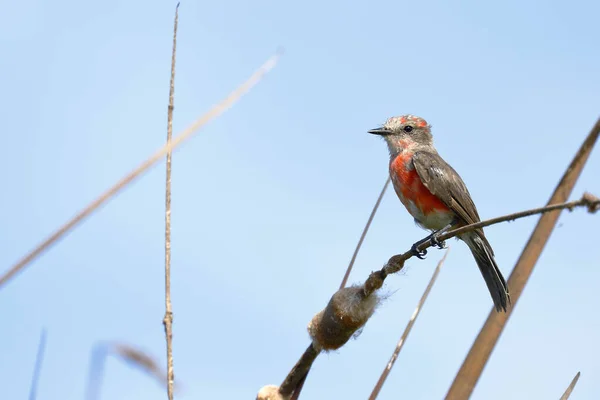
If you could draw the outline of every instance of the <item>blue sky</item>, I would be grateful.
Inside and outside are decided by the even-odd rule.
[[[438,151],[463,175],[483,219],[544,204],[573,155],[599,115],[600,92],[597,17],[600,5],[593,1],[419,2],[225,1],[182,3],[180,10],[174,129],[176,134],[250,75],[281,44],[287,52],[275,70],[242,101],[176,152],[173,160],[172,243],[175,372],[186,389],[179,399],[252,399],[263,384],[280,383],[307,345],[306,323],[324,306],[338,285],[388,170],[385,143],[365,132],[394,115],[414,113],[430,121]],[[0,41],[4,155],[0,160],[3,179],[0,261],[3,270],[164,143],[174,2],[111,1],[90,2],[30,0],[24,3],[0,1]],[[164,161],[99,211],[0,291],[0,382],[6,399],[26,398],[41,328],[48,327],[48,346],[37,399],[82,399],[91,349],[98,341],[117,340],[138,345],[163,360]],[[582,374],[572,399],[596,399],[600,390],[598,287],[600,276],[596,234],[599,219],[580,210],[563,215],[472,397],[484,400],[558,398],[578,370]],[[379,398],[442,399],[493,303],[466,245],[452,240],[452,250],[425,307]],[[319,357],[302,394],[305,399],[367,398],[442,254],[432,250],[426,261],[411,260],[404,272],[387,280],[385,290],[393,294],[378,310],[361,335],[338,352]],[[349,280],[354,284],[426,233],[415,226],[392,191],[387,192]],[[165,399],[163,389],[130,367],[109,359],[102,399]],[[537,219],[531,218],[486,229],[502,270],[507,278]],[[574,191],[573,198],[587,190],[599,194],[600,154],[595,149]]]

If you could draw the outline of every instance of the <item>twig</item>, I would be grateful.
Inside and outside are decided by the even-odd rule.
[[[574,388],[577,383],[580,376],[580,372],[578,372],[575,376],[566,390],[561,397],[560,400],[568,400]]]
[[[472,225],[468,230],[474,230],[488,226],[499,222],[510,221],[533,215],[546,213],[558,210],[567,209],[571,211],[575,208],[581,206],[588,206],[587,201],[590,200],[584,197],[580,200],[564,203],[541,207],[512,214],[505,216],[494,218],[478,223]],[[465,227],[454,230],[456,236],[466,232]]]
[[[369,217],[354,251],[344,276],[340,285],[340,289],[344,288],[346,285],[359,251],[380,204],[390,182],[390,177],[388,176]],[[310,371],[310,367],[306,370],[305,374],[299,382],[294,390],[290,400],[297,400],[299,397],[302,390],[308,374]]]
[[[420,300],[407,325],[388,363],[385,367],[368,400],[374,400],[376,399],[397,359],[402,348],[430,292],[436,280],[442,266],[449,252],[449,248],[448,248],[439,262]]]
[[[468,225],[449,231],[439,237],[439,241],[444,241],[458,235],[492,225],[507,221],[511,221],[538,214],[543,214],[555,211],[566,209],[572,210],[581,207],[587,207],[590,212],[595,212],[600,204],[600,199],[586,192],[579,200],[546,206],[509,214]],[[410,250],[405,253],[393,256],[388,262],[381,272],[388,274],[397,272],[395,265],[401,265],[407,260],[414,256],[413,252]],[[424,250],[431,247],[431,243],[427,242],[418,247],[419,250]]]
[[[30,387],[29,400],[35,400],[37,396],[37,390],[39,383],[40,375],[44,357],[45,351],[47,334],[47,330],[44,328],[41,333],[39,341],[38,348],[34,370]]]
[[[175,138],[170,144],[166,144],[100,196],[37,246],[9,269],[5,274],[0,277],[0,288],[13,277],[56,242],[62,238],[87,217],[151,167],[169,152],[191,137],[198,129],[228,109],[261,80],[263,76],[273,68],[282,54],[282,50],[279,50],[271,57],[242,84],[232,92],[223,100],[198,119]]]
[[[580,200],[548,206],[511,214],[474,224],[469,225],[450,231],[445,234],[440,236],[440,240],[446,240],[455,236],[459,233],[465,233],[486,226],[492,225],[503,222],[523,218],[532,215],[533,210],[538,214],[554,211],[566,208],[572,209],[580,207],[587,207],[589,212],[594,213],[600,206],[600,199],[590,194],[585,193]],[[410,250],[404,253],[392,256],[382,269],[371,273],[363,286],[364,298],[368,298],[373,292],[381,287],[386,277],[401,270],[406,260],[410,259],[413,255],[412,251]],[[284,382],[287,388],[292,388],[296,387],[302,378],[296,371],[305,371],[309,370],[316,357],[311,356],[315,350],[313,345],[311,344],[294,368],[286,378]],[[418,248],[421,250],[430,247],[431,243],[426,243]],[[286,392],[282,391],[280,386],[280,393],[285,396],[291,395],[291,392]]]
[[[358,253],[366,236],[367,233],[376,213],[384,195],[388,187],[390,182],[389,175],[373,208],[368,220],[364,228],[348,266],[346,272],[340,285],[340,289],[345,287],[352,269]]]
[[[498,313],[492,310],[470,349],[446,395],[450,399],[465,400],[470,397],[513,310],[532,273],[535,266],[558,220],[560,212],[545,214],[541,217],[520,256],[507,282],[510,289],[512,305],[505,313]],[[599,118],[570,163],[547,204],[554,204],[566,201],[570,195],[600,134],[600,118]],[[588,205],[588,211],[593,212],[599,206],[595,205]]]
[[[167,385],[168,399],[173,400],[173,387],[174,375],[172,349],[172,329],[173,317],[171,299],[171,194],[171,175],[172,151],[168,150],[166,158],[166,173],[165,196],[165,314],[163,320],[165,330],[166,342],[167,364]],[[168,112],[167,141],[167,145],[170,145],[172,140],[172,128],[174,104],[174,85],[175,75],[176,53],[178,18],[178,11],[180,3],[177,3],[175,13],[172,52],[169,98]]]

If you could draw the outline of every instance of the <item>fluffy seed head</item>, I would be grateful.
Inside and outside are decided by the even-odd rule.
[[[259,393],[257,395],[256,400],[287,400],[290,396],[283,396],[279,391],[279,387],[275,385],[267,385],[260,389]]]

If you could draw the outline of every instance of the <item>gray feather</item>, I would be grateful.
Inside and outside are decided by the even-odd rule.
[[[479,214],[467,188],[458,173],[435,152],[423,151],[417,151],[412,158],[414,167],[426,188],[443,202],[447,207],[453,211],[459,221],[458,225],[465,225],[480,222]],[[505,311],[510,302],[510,296],[506,282],[494,258],[494,251],[485,236],[482,228],[460,236],[470,248],[489,290],[497,310]]]

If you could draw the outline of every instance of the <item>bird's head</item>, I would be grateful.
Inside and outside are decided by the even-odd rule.
[[[431,127],[425,119],[410,114],[400,116],[392,117],[387,120],[383,126],[368,131],[368,133],[379,135],[383,137],[386,141],[391,154],[397,154],[406,149],[415,149],[427,146],[431,146],[433,142],[431,131]]]

